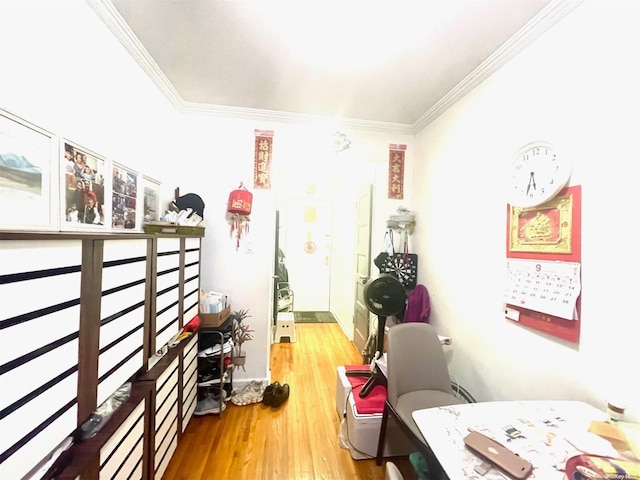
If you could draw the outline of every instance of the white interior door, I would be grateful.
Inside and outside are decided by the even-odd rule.
[[[287,202],[285,225],[286,240],[281,247],[285,254],[285,260],[289,276],[289,282],[294,294],[294,311],[329,311],[331,237],[331,203],[327,200],[299,200],[295,199]]]
[[[373,195],[371,185],[360,191],[356,203],[356,268],[354,314],[354,331],[353,340],[359,351],[363,351],[369,337],[369,311],[364,302],[364,287],[369,279],[371,274],[370,270],[371,258],[371,223]]]

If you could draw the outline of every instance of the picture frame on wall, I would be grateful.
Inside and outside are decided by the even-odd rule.
[[[110,223],[110,183],[108,173],[109,160],[96,153],[65,138],[60,139],[60,159],[59,163],[60,179],[60,214],[62,230],[90,230],[103,231],[108,230]]]
[[[133,232],[140,230],[140,222],[138,214],[138,184],[139,174],[133,170],[120,163],[114,162],[112,172],[112,210],[111,217],[112,221],[111,226],[112,230]]]
[[[143,198],[144,200],[142,214],[142,224],[159,220],[163,213],[160,208],[160,182],[143,174],[142,180],[143,188]]]
[[[50,231],[59,229],[59,219],[57,209],[57,178],[56,171],[58,139],[55,135],[7,111],[0,109],[0,204],[0,230],[37,230]]]

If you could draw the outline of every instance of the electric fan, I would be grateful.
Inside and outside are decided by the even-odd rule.
[[[406,305],[407,296],[405,288],[402,284],[395,276],[387,274],[382,274],[378,278],[370,280],[364,287],[364,301],[369,311],[378,316],[378,323],[375,358],[369,371],[364,371],[354,370],[347,372],[347,375],[371,375],[358,395],[363,398],[368,395],[375,385],[385,383],[384,376],[378,370],[375,360],[383,353],[384,345],[384,335],[386,319],[387,316],[395,315],[403,311]]]

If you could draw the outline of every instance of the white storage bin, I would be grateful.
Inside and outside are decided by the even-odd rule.
[[[358,414],[354,399],[351,393],[351,386],[345,372],[344,366],[338,366],[337,371],[336,400],[336,410],[342,421],[340,435],[341,445],[350,450],[351,455],[354,460],[372,458],[376,457],[382,414]],[[415,451],[416,449],[394,420],[393,416],[389,416],[383,454],[385,457],[406,456]]]

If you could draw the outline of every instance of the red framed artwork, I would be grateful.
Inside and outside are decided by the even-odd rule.
[[[532,271],[531,279],[526,282],[534,282],[548,270],[557,270],[561,266],[566,270],[572,271],[575,277],[575,285],[571,285],[572,279],[554,279],[550,295],[580,287],[581,237],[581,186],[571,186],[564,189],[552,200],[536,207],[524,208],[507,206],[506,252],[508,269],[510,259],[528,261],[519,263],[530,264]],[[576,300],[573,315],[568,318],[525,307],[525,300],[509,303],[509,292],[505,291],[505,315],[508,320],[572,342],[579,342],[581,309],[581,295],[574,290],[571,298]],[[533,283],[529,283],[518,293],[522,296],[534,288]],[[545,300],[561,301],[557,297]],[[507,285],[507,289],[514,286]]]

